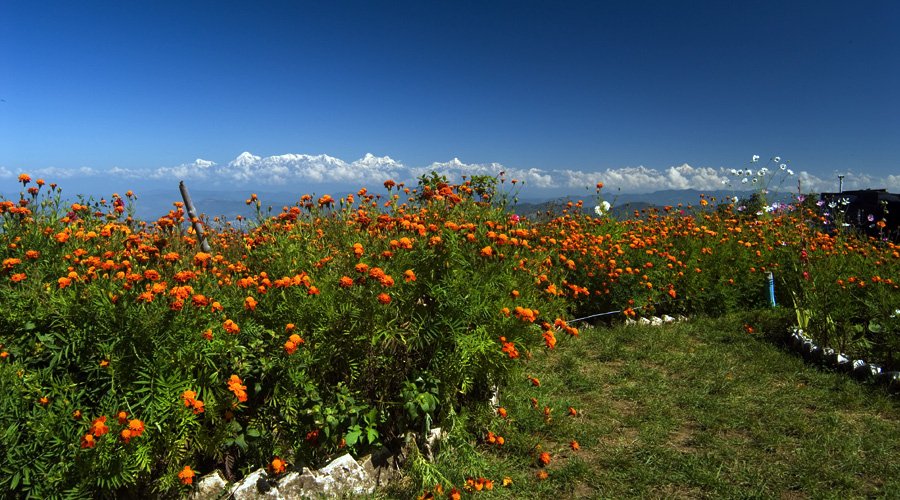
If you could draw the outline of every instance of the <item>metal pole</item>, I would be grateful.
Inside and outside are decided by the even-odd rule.
[[[843,175],[838,175],[839,181],[839,193],[843,193],[843,180],[845,176]]]
[[[188,216],[199,239],[202,251],[208,253],[210,252],[210,248],[205,236],[202,226],[196,215],[196,211],[193,204],[187,188],[183,181],[180,181],[179,188],[184,201]]]

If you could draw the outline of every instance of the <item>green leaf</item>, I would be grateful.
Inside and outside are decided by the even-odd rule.
[[[352,446],[356,444],[362,434],[362,431],[359,425],[354,425],[345,436],[345,441],[348,446]]]
[[[367,435],[367,439],[369,444],[374,444],[377,440],[379,436],[379,434],[377,430],[373,427],[369,427],[366,429]]]

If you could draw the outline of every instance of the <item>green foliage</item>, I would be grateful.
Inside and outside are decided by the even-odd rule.
[[[414,190],[387,180],[388,198],[362,191],[339,198],[306,196],[270,218],[259,212],[256,223],[222,221],[206,229],[213,252],[202,253],[179,205],[154,222],[130,218],[131,197],[63,204],[59,188],[30,191],[15,202],[0,201],[0,454],[0,489],[18,495],[168,496],[184,491],[177,475],[186,465],[201,474],[220,469],[233,479],[278,457],[295,466],[315,467],[342,452],[360,454],[437,426],[448,427],[480,409],[495,389],[526,380],[522,364],[538,350],[551,349],[579,331],[564,321],[574,316],[623,311],[611,320],[654,314],[716,314],[766,307],[765,275],[773,271],[779,280],[779,303],[789,303],[792,295],[815,337],[835,347],[892,361],[898,349],[898,248],[845,233],[824,233],[806,209],[750,220],[710,207],[669,207],[623,221],[585,215],[582,201],[567,203],[560,213],[539,222],[509,213],[503,176],[475,176],[458,186],[433,171]],[[130,434],[133,420],[143,424],[143,433]],[[427,466],[418,466],[423,478],[433,477]]]

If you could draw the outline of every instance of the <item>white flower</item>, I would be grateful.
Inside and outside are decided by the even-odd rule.
[[[743,178],[741,182],[745,184],[748,182],[748,178],[744,177],[746,178]]]
[[[773,161],[776,162],[776,163],[781,161],[781,158],[778,156],[777,156],[773,158]]]
[[[847,198],[842,198],[840,201],[841,204],[844,205],[848,205],[850,202],[851,201]]]
[[[783,163],[779,165],[779,166],[781,170],[785,170],[786,168],[786,164]]]
[[[758,178],[753,178],[752,182],[755,183],[759,182],[758,181]]]
[[[753,155],[752,158],[752,162],[754,163],[759,161],[760,157],[759,155]]]
[[[758,170],[756,175],[760,177],[764,175],[766,173],[762,170]]]
[[[736,176],[741,174],[736,170],[732,168],[731,170],[730,168],[730,173]]]
[[[597,216],[602,216],[605,214],[604,213],[608,212],[611,206],[611,204],[607,201],[603,201],[600,205],[596,206],[595,206],[594,210]]]
[[[723,179],[721,182],[722,185],[726,185],[728,184],[728,180],[727,179]]]
[[[789,176],[793,176],[794,175],[794,171],[790,169],[787,169],[787,172]]]

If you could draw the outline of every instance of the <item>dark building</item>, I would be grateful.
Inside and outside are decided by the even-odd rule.
[[[843,221],[863,231],[870,236],[880,238],[884,237],[900,242],[900,195],[889,193],[884,189],[866,189],[860,190],[844,191],[840,193],[821,193],[820,198],[828,208],[833,202],[836,206],[831,209],[832,213],[836,210],[843,210]],[[878,221],[885,221],[885,227],[879,227]]]

